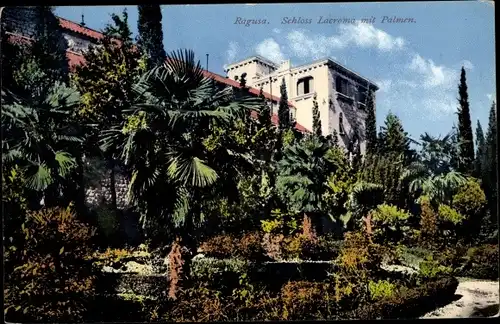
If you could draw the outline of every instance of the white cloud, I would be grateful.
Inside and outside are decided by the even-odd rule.
[[[280,46],[273,38],[269,38],[264,40],[256,46],[256,53],[276,63],[280,63],[285,60],[285,55],[284,55]]]
[[[382,30],[375,28],[373,25],[364,23],[359,23],[355,24],[348,24],[340,25],[340,34],[336,37],[342,45],[347,46],[353,44],[360,47],[368,47],[375,48],[381,51],[390,51],[404,48],[405,43],[404,39],[400,37],[394,37]]]
[[[490,93],[486,95],[489,101],[492,101],[496,99],[496,94],[492,94]]]
[[[318,59],[322,57],[329,56],[334,50],[343,49],[350,46],[354,46],[364,48],[374,48],[380,51],[385,52],[396,50],[404,48],[405,42],[403,38],[398,37],[394,37],[383,31],[374,27],[373,25],[362,23],[356,23],[358,24],[339,25],[339,33],[331,36],[327,36],[319,34],[310,34],[304,31],[295,30],[290,32],[287,36],[288,46],[291,50],[293,54],[301,58]]]
[[[408,67],[411,71],[418,73],[422,79],[422,85],[426,88],[433,88],[440,87],[446,89],[448,89],[454,86],[458,79],[458,73],[454,70],[446,67],[442,65],[440,66],[436,65],[431,59],[426,59],[422,58],[419,54],[414,54],[413,58]]]
[[[227,51],[226,52],[226,59],[228,63],[233,63],[239,51],[239,45],[238,43],[233,41],[229,43],[229,47]]]
[[[474,69],[474,65],[468,60],[463,60],[462,63],[462,65],[465,69],[472,70]]]
[[[379,87],[379,92],[385,92],[385,93],[389,92],[392,86],[392,80],[388,79],[384,79],[386,80],[380,80],[375,82]]]
[[[281,33],[281,30],[277,28],[274,28],[273,31],[274,33],[279,34]]]

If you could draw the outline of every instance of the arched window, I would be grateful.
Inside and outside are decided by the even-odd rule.
[[[297,96],[298,96],[310,93],[313,91],[313,77],[310,76],[299,79],[297,82]]]
[[[345,133],[343,125],[343,115],[341,111],[339,114],[339,134],[341,135],[345,135]]]

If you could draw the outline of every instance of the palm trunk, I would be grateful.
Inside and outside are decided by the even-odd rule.
[[[367,216],[364,218],[366,227],[366,232],[368,236],[370,243],[372,242],[372,221],[371,223],[372,216],[370,211]]]

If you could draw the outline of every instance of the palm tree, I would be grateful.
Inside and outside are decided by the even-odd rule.
[[[156,67],[144,74],[136,86],[137,102],[131,109],[125,111],[128,115],[127,121],[104,132],[101,141],[101,146],[104,150],[114,146],[121,150],[121,157],[132,173],[129,189],[129,197],[142,211],[144,224],[160,220],[180,228],[183,245],[192,253],[196,248],[194,238],[195,226],[201,222],[201,200],[220,177],[220,172],[229,173],[228,168],[238,168],[245,159],[243,155],[225,148],[224,162],[220,157],[221,151],[209,152],[202,143],[214,127],[230,127],[236,119],[244,117],[249,109],[258,110],[260,100],[247,96],[235,96],[231,87],[220,90],[214,86],[214,80],[205,77],[200,63],[195,61],[194,52],[185,50],[169,54],[164,64]],[[184,274],[189,275],[189,259],[185,259]]]
[[[75,158],[68,152],[71,146],[81,141],[79,137],[75,136],[74,129],[66,121],[79,102],[79,94],[73,89],[61,84],[57,83],[50,88],[40,87],[33,88],[31,94],[22,97],[2,89],[2,129],[4,130],[2,163],[9,165],[19,165],[23,170],[26,177],[26,189],[42,192],[45,196],[46,205],[55,204],[59,196],[64,179],[69,176],[70,172],[75,166]]]
[[[462,174],[453,169],[454,157],[454,148],[453,135],[451,132],[442,138],[437,138],[426,133],[421,136],[421,148],[419,161],[414,162],[402,173],[402,179],[409,182],[409,189],[411,193],[416,194],[420,193],[424,195],[428,195],[431,200],[437,202],[445,202],[450,200],[453,193],[459,186],[465,184],[466,180]]]
[[[295,212],[304,214],[304,225],[311,222],[310,217],[313,215],[318,215],[322,208],[322,196],[325,191],[325,184],[330,174],[335,171],[335,165],[328,160],[327,155],[329,147],[325,142],[318,138],[314,137],[309,137],[285,149],[283,157],[278,163],[278,175],[276,183],[278,192],[289,209]]]
[[[348,225],[348,228],[356,228],[361,221],[365,223],[366,231],[370,237],[372,233],[371,224],[371,211],[383,202],[384,193],[384,189],[382,185],[362,181],[358,181],[354,186],[348,197],[347,206],[348,212],[341,218],[344,224]]]

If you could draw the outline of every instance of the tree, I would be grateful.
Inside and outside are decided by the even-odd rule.
[[[498,162],[497,157],[497,126],[496,105],[493,101],[490,111],[488,129],[486,135],[486,140],[485,163],[483,174],[483,183],[488,202],[490,209],[490,215],[496,215],[497,207],[497,166]]]
[[[20,166],[26,179],[25,183],[26,189],[41,192],[45,195],[45,204],[49,206],[55,206],[59,200],[63,181],[75,166],[75,158],[69,153],[70,147],[82,140],[74,134],[68,119],[79,102],[79,94],[73,89],[61,84],[57,83],[50,88],[40,87],[32,88],[32,96],[25,98],[20,97],[8,91],[2,91],[2,128],[4,135],[2,142],[3,153],[1,162],[6,166]]]
[[[366,104],[367,108],[366,127],[366,148],[367,154],[375,153],[377,146],[376,118],[375,114],[375,110],[373,97],[374,95],[371,89],[368,95],[368,99]]]
[[[419,160],[411,163],[405,170],[402,175],[402,180],[409,184],[410,193],[427,195],[433,202],[450,202],[452,196],[460,186],[466,183],[465,177],[459,172],[455,171],[452,167],[453,155],[453,145],[451,139],[451,133],[442,138],[436,138],[426,133],[421,136],[421,150]]]
[[[459,88],[459,95],[458,102],[459,100],[458,117],[459,122],[458,125],[458,137],[460,149],[460,160],[459,171],[469,174],[473,171],[474,153],[474,147],[472,127],[471,122],[466,79],[466,73],[464,67],[462,67],[460,81],[458,88]]]
[[[484,169],[485,159],[485,140],[482,128],[479,120],[477,121],[476,134],[476,145],[475,168],[475,177],[480,178],[481,178],[483,167]]]
[[[321,137],[322,135],[322,129],[320,115],[317,99],[317,95],[315,92],[313,99],[313,106],[312,110],[313,120],[313,132],[317,137]]]
[[[403,155],[407,155],[410,150],[409,145],[410,141],[406,132],[404,131],[403,126],[400,120],[397,116],[390,112],[386,117],[385,124],[381,129],[379,137],[379,141],[380,145],[381,153],[394,153]]]
[[[38,18],[35,30],[35,41],[31,44],[30,54],[44,70],[46,74],[45,82],[52,83],[58,81],[65,83],[69,81],[69,66],[66,52],[67,48],[67,44],[62,34],[58,18],[54,15],[52,7],[46,6],[37,7],[38,14]]]
[[[200,62],[195,61],[194,52],[185,50],[172,53],[167,56],[165,64],[154,68],[143,75],[135,88],[138,97],[136,105],[126,111],[127,119],[119,125],[115,125],[103,135],[102,141],[104,147],[116,145],[121,149],[121,157],[133,174],[129,187],[130,198],[139,208],[143,217],[143,223],[155,225],[159,221],[168,226],[175,226],[175,233],[188,252],[181,270],[185,276],[189,276],[191,259],[196,251],[196,228],[202,221],[202,204],[205,198],[219,181],[228,173],[230,168],[238,168],[246,157],[222,146],[220,150],[207,150],[205,140],[215,127],[225,128],[234,125],[235,120],[244,118],[248,110],[258,109],[260,104],[259,98],[235,96],[232,88],[228,87],[214,92],[213,79],[205,78]],[[225,188],[234,192],[238,188]]]
[[[326,158],[330,148],[324,142],[317,138],[311,137],[286,148],[284,152],[283,157],[278,163],[278,175],[276,183],[278,191],[284,203],[290,212],[304,215],[304,224],[311,222],[311,216],[316,216],[322,212],[322,196],[325,191],[324,185],[331,172],[335,171],[335,165]]]
[[[162,17],[161,9],[160,5],[138,5],[138,37],[137,42],[143,53],[147,59],[147,66],[149,70],[158,64],[163,63],[165,58],[165,52],[163,44]]]
[[[282,83],[280,87],[280,92],[281,96],[280,98],[278,111],[279,125],[279,129],[281,133],[286,130],[290,128],[291,124],[290,117],[290,112],[288,102],[288,98],[285,81],[283,77],[282,82]]]
[[[141,71],[139,55],[134,49],[131,36],[132,34],[128,25],[128,16],[125,10],[121,17],[115,14],[112,15],[113,23],[106,26],[104,33],[105,37],[101,41],[98,46],[93,47],[84,54],[86,64],[76,68],[73,78],[73,82],[82,94],[81,104],[76,116],[80,119],[81,131],[85,136],[85,141],[80,150],[88,158],[94,157],[103,158],[106,162],[109,173],[111,197],[111,207],[115,213],[117,209],[117,200],[115,186],[115,175],[119,154],[116,145],[108,146],[105,150],[101,150],[98,145],[99,137],[104,131],[115,125],[121,125],[124,120],[124,111],[130,108],[134,100],[133,86],[137,80]],[[80,181],[83,181],[82,175],[83,171],[83,161],[80,159]],[[83,187],[83,183],[79,185]]]

